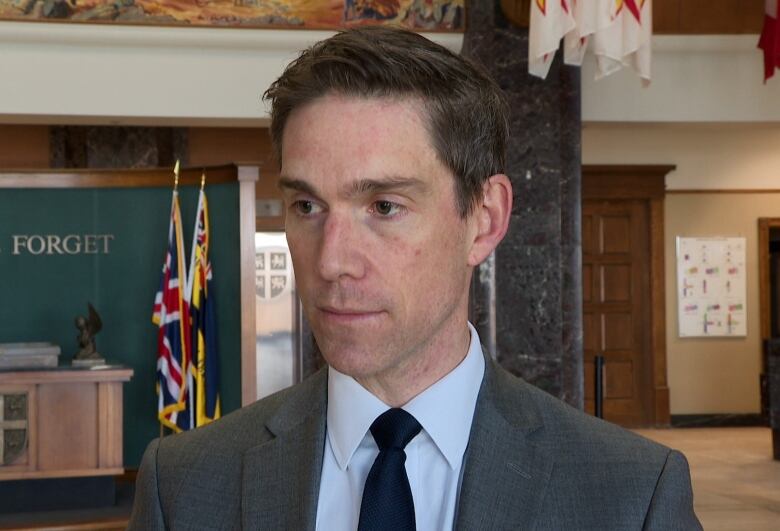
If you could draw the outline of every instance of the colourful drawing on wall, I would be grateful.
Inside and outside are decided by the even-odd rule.
[[[689,238],[677,237],[678,321],[679,337],[746,336],[746,315],[745,238]]]
[[[449,31],[462,32],[464,28],[464,0],[0,0],[0,19],[11,20],[55,21],[156,25],[223,26],[322,29],[334,29],[366,24],[384,24],[399,25],[418,30]]]

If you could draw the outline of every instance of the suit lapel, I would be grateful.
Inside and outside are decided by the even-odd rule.
[[[477,404],[468,447],[464,459],[464,469],[455,528],[459,530],[482,529],[532,529],[541,507],[553,466],[552,455],[533,443],[534,435],[544,428],[535,406],[524,390],[525,383],[518,381],[499,368],[488,357],[485,375]]]
[[[265,425],[272,436],[270,440],[248,450],[244,455],[242,485],[242,528],[246,530],[267,529],[285,529],[314,530],[325,436],[327,371],[323,370],[311,378],[313,382],[309,389],[281,405],[279,410]]]

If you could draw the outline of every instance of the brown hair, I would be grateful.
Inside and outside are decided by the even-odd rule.
[[[370,26],[343,31],[303,51],[264,94],[264,99],[271,101],[271,136],[279,162],[281,158],[282,137],[287,120],[295,109],[329,93],[368,98],[401,97],[420,98],[428,115],[427,125],[437,157],[456,175],[456,194],[460,215],[467,215],[481,196],[483,183],[492,175],[504,172],[508,131],[506,103],[499,88],[480,67],[414,32],[385,26]]]

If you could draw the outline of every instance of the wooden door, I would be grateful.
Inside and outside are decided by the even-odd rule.
[[[594,413],[594,355],[605,356],[604,381],[604,419],[625,426],[646,426],[654,423],[653,398],[653,368],[650,336],[651,332],[650,287],[650,239],[648,201],[633,200],[584,200],[582,212],[584,368],[585,374],[585,408],[590,414]]]

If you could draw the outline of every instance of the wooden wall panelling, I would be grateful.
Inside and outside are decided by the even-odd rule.
[[[761,32],[764,14],[764,2],[759,0],[677,0],[679,4],[679,30],[675,33],[686,34],[757,34]]]
[[[0,168],[10,169],[31,168],[48,168],[50,163],[49,146],[49,127],[44,125],[0,125]]]
[[[281,194],[277,186],[279,175],[279,170],[268,128],[238,128],[194,127],[189,129],[189,166],[224,164],[239,161],[257,161],[261,169],[260,177],[256,184],[255,192],[257,200],[281,200]],[[284,215],[269,217],[263,216],[256,219],[256,231],[284,231]]]
[[[764,2],[757,0],[653,0],[653,34],[683,35],[720,34],[759,34],[763,24]],[[518,27],[528,27],[530,0],[501,0],[500,5],[505,16]]]
[[[680,4],[681,0],[654,0],[653,5],[653,30],[654,34],[674,34],[679,32],[680,26]]]

